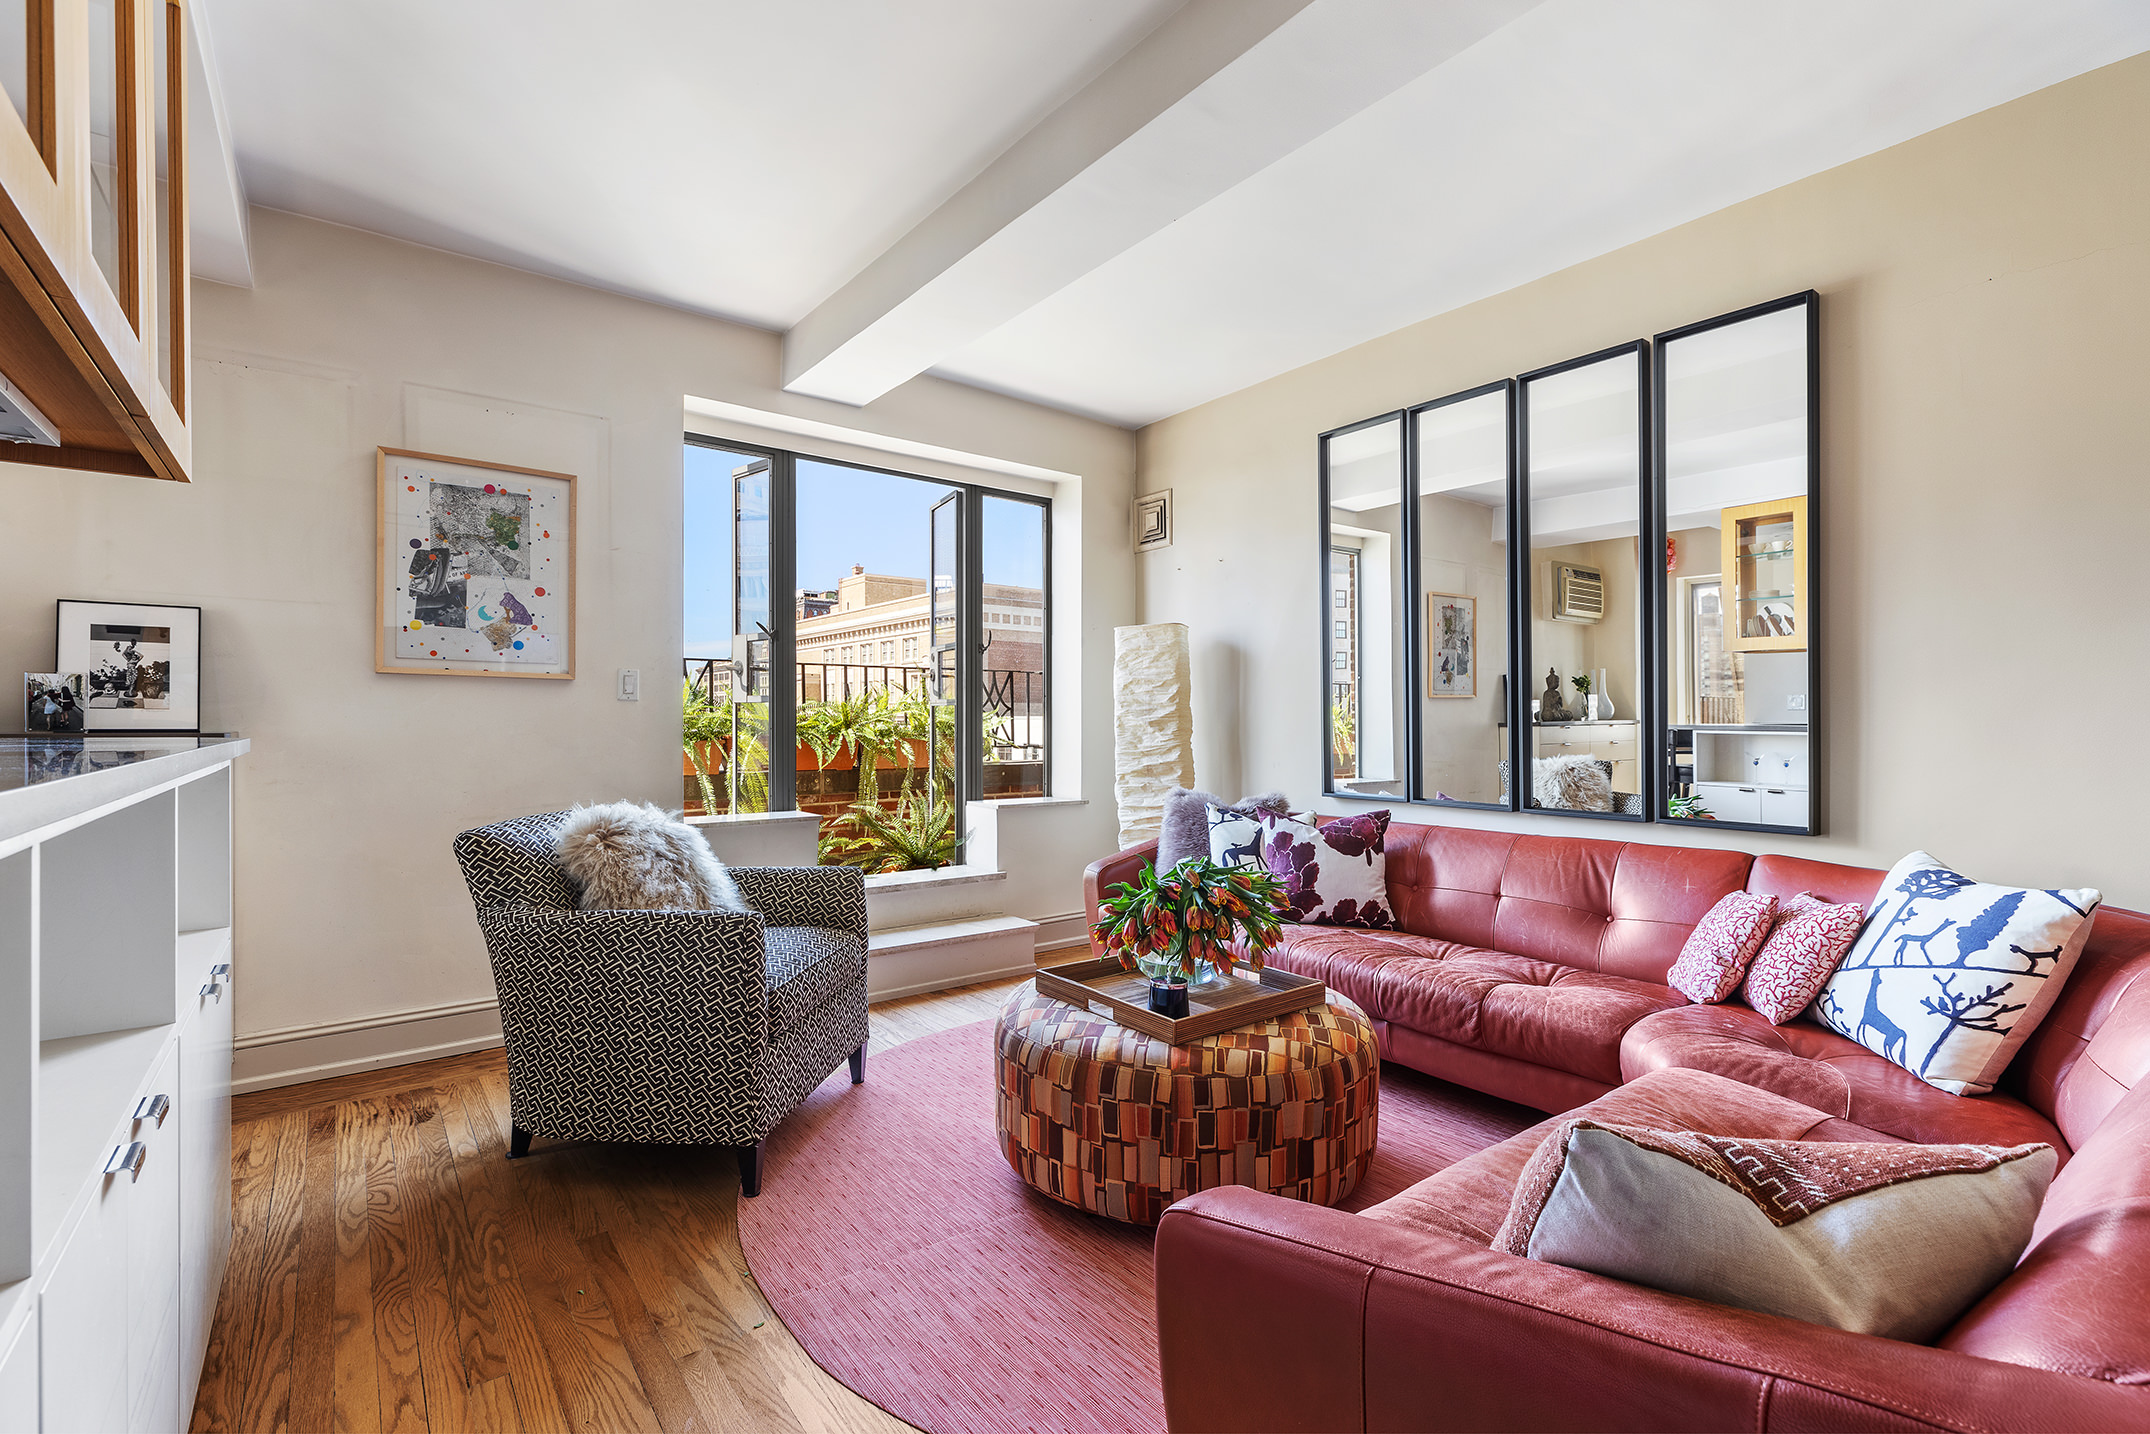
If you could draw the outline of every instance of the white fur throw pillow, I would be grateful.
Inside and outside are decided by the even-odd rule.
[[[652,804],[620,803],[573,807],[556,837],[556,848],[568,873],[581,889],[581,910],[700,909],[739,912],[751,911],[733,880],[698,831]]]
[[[1533,760],[1533,795],[1538,806],[1574,810],[1608,812],[1614,810],[1613,793],[1610,780],[1598,758],[1584,754],[1575,754]]]

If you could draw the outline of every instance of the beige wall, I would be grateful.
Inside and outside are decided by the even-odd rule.
[[[1313,552],[1315,434],[1342,424],[1812,286],[1822,294],[1822,621],[1827,833],[1819,839],[1767,838],[1537,816],[1441,813],[1461,825],[1781,851],[1881,866],[1920,846],[1991,880],[2097,885],[2122,905],[2150,906],[2141,822],[2150,802],[2150,772],[2130,748],[2150,704],[2150,657],[2140,579],[2150,518],[2150,55],[2082,77],[1155,424],[1140,434],[1143,490],[1172,487],[1179,510],[1174,548],[1142,558],[1145,621],[1186,621],[1194,638],[1198,780],[1215,791],[1281,787],[1306,802],[1318,791],[1320,700],[1310,684],[1320,612]]]
[[[1079,910],[1081,866],[1113,847],[1109,703],[1110,628],[1135,620],[1129,530],[1133,441],[1124,431],[961,386],[920,378],[861,411],[778,392],[780,337],[283,214],[254,213],[255,289],[197,284],[196,481],[191,487],[0,464],[0,672],[49,667],[54,598],[74,595],[203,606],[206,725],[254,738],[238,772],[238,1022],[240,1035],[489,1000],[492,980],[448,842],[463,827],[585,800],[680,798],[676,684],[681,643],[682,401],[688,395],[795,414],[1082,476],[1076,508],[1055,522],[1102,535],[1074,571],[1056,563],[1063,593],[1080,594],[1055,635],[1082,648],[1080,767],[1092,789],[1088,806],[1029,810],[1002,844],[1024,858],[1005,885],[1013,914],[1054,917]],[[468,455],[580,474],[577,680],[561,683],[383,675],[373,672],[376,444]],[[640,669],[646,700],[615,701],[614,670]]]

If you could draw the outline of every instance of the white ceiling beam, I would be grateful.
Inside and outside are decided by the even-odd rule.
[[[1533,6],[1538,0],[1460,0],[1432,6],[1420,0],[1192,0],[786,333],[783,382],[786,390],[861,406],[886,393],[1450,58]]]
[[[243,287],[252,287],[248,206],[235,159],[231,129],[213,49],[205,0],[195,0],[185,9],[189,19],[187,39],[188,67],[186,170],[191,269],[194,276]]]

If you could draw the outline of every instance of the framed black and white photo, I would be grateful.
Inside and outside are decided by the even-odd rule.
[[[575,476],[383,447],[378,450],[379,514],[377,568],[376,672],[569,679],[574,676],[575,556]]]
[[[201,691],[201,610],[197,607],[62,599],[57,606],[56,671],[83,674],[85,730],[148,733],[192,733],[200,731]]]

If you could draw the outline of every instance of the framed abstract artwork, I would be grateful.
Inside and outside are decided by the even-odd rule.
[[[575,476],[384,447],[378,449],[378,516],[376,672],[566,679],[574,677],[575,557]]]
[[[1429,697],[1476,697],[1475,601],[1474,597],[1430,592],[1427,596],[1427,680]]]
[[[86,732],[191,733],[200,731],[201,691],[201,611],[198,607],[63,599],[57,603],[56,670],[84,675],[83,718]]]

